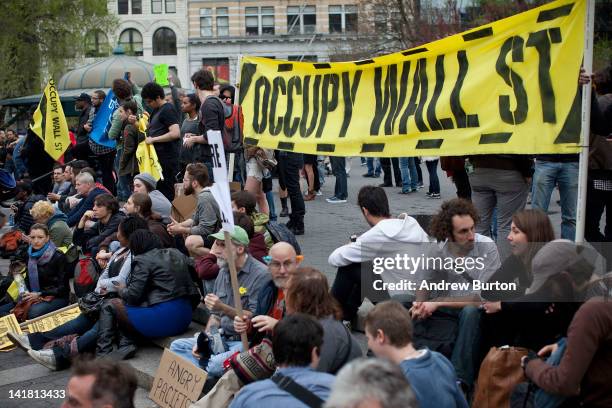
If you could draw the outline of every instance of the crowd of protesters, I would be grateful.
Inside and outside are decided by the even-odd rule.
[[[12,313],[22,322],[64,308],[77,296],[82,312],[77,318],[46,332],[24,334],[8,333],[9,338],[35,361],[55,371],[76,364],[72,382],[86,381],[93,399],[113,399],[94,387],[105,380],[132,400],[135,385],[131,373],[111,363],[85,363],[76,358],[87,353],[113,360],[131,359],[149,339],[183,335],[191,323],[196,307],[208,310],[207,324],[200,333],[173,341],[169,349],[208,372],[206,394],[197,406],[450,407],[466,407],[493,393],[526,406],[612,406],[612,394],[607,380],[612,369],[612,304],[602,298],[610,295],[607,262],[610,248],[574,243],[578,157],[571,155],[522,156],[493,155],[453,158],[363,159],[368,178],[384,177],[381,186],[364,186],[358,193],[357,204],[370,230],[330,252],[329,266],[338,269],[331,286],[322,272],[309,266],[294,236],[306,234],[306,201],[315,200],[329,170],[335,177],[334,196],[326,199],[331,205],[348,202],[348,172],[346,158],[321,157],[235,145],[243,127],[242,111],[234,102],[233,86],[216,87],[212,73],[202,69],[191,77],[196,93],[183,95],[173,87],[169,96],[160,85],[149,83],[140,88],[128,78],[113,81],[113,91],[120,105],[113,115],[108,137],[118,142],[115,148],[104,147],[89,137],[97,111],[107,95],[102,91],[80,95],[75,102],[81,111],[73,145],[60,163],[38,162],[43,144],[31,133],[19,136],[12,129],[0,133],[0,161],[17,182],[10,207],[11,229],[0,241],[4,256],[11,257],[10,275],[1,282],[0,317]],[[606,138],[612,129],[611,69],[594,76],[599,98],[594,100],[592,118],[594,149],[590,163],[586,241],[610,241],[610,192],[612,188],[612,151]],[[244,189],[231,194],[235,225],[228,244],[223,236],[219,206],[211,190],[213,159],[206,135],[208,130],[221,130],[228,153],[234,154],[234,178]],[[445,200],[427,226],[404,212],[395,218],[389,209],[388,190],[394,184],[402,195],[416,194],[423,187],[422,162],[429,172],[428,199],[441,199],[437,169],[439,161],[457,187],[457,198]],[[398,248],[426,253],[431,259],[450,260],[449,264],[422,265],[410,274],[393,267],[380,274],[371,272],[378,257],[392,257]],[[154,147],[163,170],[162,179],[140,170],[135,151],[141,142]],[[546,212],[555,186],[559,187],[562,212],[561,236],[557,240]],[[364,317],[369,359],[351,329],[359,324],[358,311],[366,297],[376,304]],[[172,207],[177,191],[196,198],[192,216],[177,220]],[[506,345],[525,353],[494,373],[491,362]],[[230,274],[235,267],[243,313],[237,313]],[[495,375],[515,378],[499,390],[487,386]],[[272,178],[278,177],[281,213],[275,212]],[[417,289],[408,289],[395,285],[409,275]],[[604,234],[598,225],[605,208],[607,215]],[[87,286],[80,278],[90,273],[95,277]],[[476,289],[475,282],[492,283],[490,288]],[[114,373],[127,381],[122,385],[110,378]],[[308,184],[304,192],[300,182],[302,174]],[[287,224],[277,223],[278,217],[289,217]],[[525,208],[531,191],[532,209]],[[443,286],[420,286],[425,281]],[[248,351],[241,339],[248,337]]]

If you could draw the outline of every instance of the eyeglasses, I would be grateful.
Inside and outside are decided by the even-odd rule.
[[[231,101],[231,96],[227,96],[223,95],[222,97],[221,95],[221,99],[226,100],[226,99],[230,99]]]
[[[281,263],[277,261],[271,260],[268,265],[270,269],[277,270],[281,268],[282,265],[287,271],[294,263],[292,260],[286,260],[285,262]]]

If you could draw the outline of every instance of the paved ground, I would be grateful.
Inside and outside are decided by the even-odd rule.
[[[333,195],[334,177],[327,177],[322,190],[324,194],[314,201],[306,203],[307,208],[306,221],[306,234],[298,239],[305,255],[305,263],[318,268],[326,274],[331,282],[336,273],[327,263],[327,257],[333,249],[348,242],[351,235],[365,232],[368,227],[356,205],[357,192],[362,185],[382,183],[382,178],[377,179],[365,178],[361,176],[365,171],[365,167],[360,167],[358,157],[351,160],[352,167],[348,181],[349,189],[348,204],[328,204],[324,199]],[[32,407],[59,407],[61,400],[10,399],[10,391],[23,390],[64,390],[69,375],[68,371],[54,373],[36,364],[21,350],[0,353],[0,407]],[[443,200],[455,197],[455,188],[439,169],[442,200],[427,199],[425,195],[426,189],[410,195],[399,195],[400,188],[386,188],[393,215],[405,212],[410,215],[435,213]],[[558,236],[560,228],[560,215],[556,195],[551,202],[551,218]],[[136,407],[149,407],[154,405],[146,396],[149,392],[139,388]],[[428,183],[426,167],[422,165],[426,187]],[[6,261],[0,264],[0,272],[6,273]],[[281,210],[277,198],[277,211]]]

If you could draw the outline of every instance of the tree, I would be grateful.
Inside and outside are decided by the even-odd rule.
[[[0,34],[0,54],[3,66],[0,72],[0,99],[31,94],[39,92],[48,78],[52,77],[57,81],[71,61],[84,54],[86,33],[92,27],[108,32],[114,29],[117,23],[116,17],[108,14],[106,2],[98,0],[39,0],[35,1],[5,0],[0,8],[0,20],[2,27]]]

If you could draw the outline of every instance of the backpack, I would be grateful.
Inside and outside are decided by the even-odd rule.
[[[243,130],[241,124],[242,111],[240,106],[224,104],[224,110],[229,107],[232,111],[230,118],[226,117],[224,128],[223,137],[224,148],[226,153],[237,153],[243,150]],[[231,121],[231,126],[228,126],[228,121]]]
[[[89,256],[80,256],[74,271],[74,289],[75,295],[79,298],[92,291],[95,289],[100,273],[100,268],[96,260]]]
[[[278,223],[273,221],[269,221],[266,225],[266,228],[270,235],[274,243],[281,242],[281,241],[286,242],[293,246],[295,250],[297,255],[301,255],[301,249],[299,244],[295,236],[289,229],[285,224]]]

